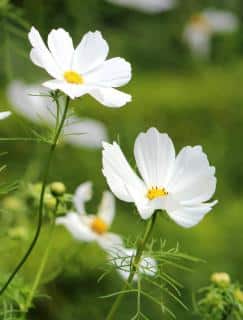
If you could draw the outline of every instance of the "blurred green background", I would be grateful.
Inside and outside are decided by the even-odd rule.
[[[207,217],[196,228],[185,230],[160,216],[154,235],[158,238],[166,239],[168,248],[175,247],[178,242],[183,251],[206,261],[193,266],[194,271],[190,273],[171,271],[183,283],[182,300],[192,309],[192,293],[207,283],[211,273],[215,271],[227,271],[235,279],[243,283],[242,267],[243,261],[242,249],[243,161],[242,141],[243,137],[243,58],[243,26],[241,22],[243,15],[243,4],[241,0],[182,0],[174,10],[155,15],[149,15],[117,6],[101,0],[13,1],[12,18],[6,18],[5,11],[6,1],[0,2],[1,27],[0,32],[0,105],[4,111],[10,107],[5,94],[6,85],[16,78],[30,83],[45,79],[49,77],[28,60],[29,46],[26,29],[31,25],[36,26],[45,38],[51,28],[61,27],[68,29],[76,44],[87,30],[101,30],[110,45],[110,56],[122,56],[132,63],[134,78],[124,90],[133,96],[133,102],[119,110],[104,108],[87,96],[71,104],[78,115],[91,117],[102,121],[108,128],[110,141],[119,139],[121,145],[131,161],[134,139],[138,133],[154,126],[170,135],[175,143],[177,151],[185,145],[202,144],[212,164],[216,166],[218,182],[216,197],[220,202]],[[51,297],[40,296],[28,319],[50,319],[55,320],[84,319],[103,320],[112,300],[101,300],[100,296],[120,289],[122,282],[115,273],[98,283],[97,279],[102,272],[105,261],[104,253],[94,244],[77,243],[61,226],[56,231],[52,254],[46,272],[46,278],[56,271],[57,275],[42,292]],[[182,40],[182,31],[190,15],[208,7],[218,8],[233,11],[240,18],[240,29],[232,34],[213,36],[211,55],[207,61],[199,61],[194,58]],[[69,146],[60,146],[56,153],[49,179],[64,181],[70,193],[83,181],[90,180],[95,183],[94,201],[90,208],[94,210],[106,185],[101,172],[101,152],[73,148]],[[9,167],[1,175],[1,181],[8,182],[22,179],[31,166],[31,182],[38,181],[48,147],[34,143],[1,143],[1,151],[9,152],[0,160]],[[29,219],[23,213],[15,212],[10,213],[2,212],[2,225],[9,219],[17,225],[25,225],[29,231],[27,239],[20,241],[10,240],[1,232],[1,257],[0,272],[10,272],[26,248],[33,234],[35,225],[35,211]],[[126,237],[134,238],[143,230],[144,225],[130,205],[117,201],[117,215],[112,230]],[[21,273],[26,282],[32,282],[48,237],[48,226],[45,226],[37,247]],[[1,123],[0,134],[4,137],[27,136],[34,126],[24,122],[15,115]],[[130,319],[134,310],[136,297],[131,295],[125,300],[116,320]],[[145,300],[143,304],[144,313],[152,319],[169,319],[169,315],[162,315],[158,307]],[[196,319],[195,315],[172,303],[172,308],[179,319]]]

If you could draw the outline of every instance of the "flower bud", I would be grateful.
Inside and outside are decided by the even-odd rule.
[[[65,185],[61,182],[53,182],[50,186],[51,193],[56,197],[61,196],[65,193],[66,189]]]
[[[17,211],[22,209],[23,205],[21,201],[21,200],[14,196],[8,196],[3,199],[2,204],[3,208],[7,210]]]
[[[237,301],[238,299],[238,302],[243,303],[243,291],[239,289],[237,289],[236,291],[235,289],[234,295]]]
[[[28,235],[28,232],[26,228],[22,226],[17,226],[19,227],[13,227],[8,230],[8,236],[13,240],[18,240],[27,239]]]
[[[50,194],[46,194],[44,198],[44,203],[47,208],[47,209],[54,210],[56,206],[57,202],[56,198],[54,197]]]
[[[222,272],[220,273],[213,273],[211,277],[211,281],[215,284],[221,286],[228,286],[230,284],[231,280],[229,274]]]

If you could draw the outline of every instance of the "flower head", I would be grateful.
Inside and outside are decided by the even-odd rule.
[[[90,182],[85,182],[78,187],[74,195],[73,201],[77,212],[69,212],[66,216],[57,218],[55,223],[64,225],[68,229],[75,239],[82,241],[89,242],[96,241],[103,248],[121,245],[122,243],[121,237],[108,231],[113,221],[115,213],[115,201],[113,195],[108,191],[104,191],[102,199],[96,215],[87,214],[85,208],[85,203],[91,199],[92,195],[92,186]]]
[[[212,208],[217,202],[206,203],[213,195],[216,187],[215,168],[210,166],[206,155],[202,150],[201,146],[189,147],[191,146],[184,147],[176,157],[174,146],[171,140],[167,134],[162,134],[156,128],[151,128],[145,133],[140,133],[135,141],[134,152],[137,167],[141,175],[142,179],[132,170],[118,144],[114,142],[113,144],[103,143],[103,173],[112,192],[120,199],[127,202],[134,202],[142,219],[147,219],[158,209],[166,210],[169,216],[178,224],[184,227],[191,227],[197,224]]]
[[[109,2],[123,6],[136,9],[147,13],[153,14],[169,10],[175,7],[175,6],[177,2],[176,0],[130,0],[108,0]]]
[[[136,249],[128,248],[126,248],[122,246],[119,246],[115,248],[111,248],[108,251],[110,257],[110,261],[116,268],[118,272],[124,280],[127,280],[129,276],[130,272],[131,266],[132,261],[136,254]],[[157,271],[157,265],[156,261],[152,258],[144,255],[140,260],[140,261],[137,272],[132,280],[137,281],[138,279],[138,274],[142,274],[148,276],[155,276],[155,275]]]
[[[104,105],[110,107],[121,107],[131,100],[131,96],[120,91],[114,88],[122,86],[129,82],[131,78],[131,65],[123,59],[118,57],[106,60],[108,55],[109,49],[108,45],[99,31],[86,33],[75,50],[73,42],[68,32],[61,28],[52,30],[48,36],[48,49],[37,30],[33,27],[29,33],[29,39],[32,46],[30,57],[33,63],[47,71],[54,79],[43,83],[44,86],[52,90],[60,90],[73,99],[88,94]]]
[[[226,11],[209,9],[198,14],[194,14],[190,19],[185,28],[183,37],[188,44],[190,48],[195,55],[203,57],[208,56],[210,49],[210,40],[212,35],[216,33],[232,32],[236,30],[238,26],[238,20],[236,16],[231,13]]]
[[[9,86],[7,90],[7,96],[12,106],[13,110],[30,121],[39,125],[44,124],[50,127],[55,127],[56,118],[56,108],[55,104],[50,96],[48,96],[48,90],[38,85],[29,85],[25,84],[20,81],[14,81]],[[105,126],[100,122],[96,120],[87,118],[79,118],[76,116],[67,117],[63,130],[63,138],[65,142],[77,147],[98,148],[102,147],[100,142],[107,138],[107,134]]]
[[[213,273],[211,277],[211,281],[216,284],[220,286],[226,286],[230,284],[231,282],[231,280],[229,274],[224,272],[220,272],[216,273]]]

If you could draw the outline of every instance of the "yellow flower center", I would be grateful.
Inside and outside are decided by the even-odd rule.
[[[153,200],[159,197],[163,197],[168,195],[168,193],[165,188],[158,188],[157,186],[155,187],[151,187],[153,188],[149,189],[146,195],[146,196],[149,200]]]
[[[210,24],[207,18],[199,14],[196,14],[191,17],[191,24],[198,28],[206,30],[209,30],[210,28]]]
[[[64,77],[67,82],[73,84],[83,84],[84,82],[84,80],[82,76],[76,72],[71,70],[64,72]]]
[[[91,225],[91,229],[98,234],[101,235],[107,232],[108,228],[108,226],[103,219],[99,218],[100,217],[95,217],[92,221]]]

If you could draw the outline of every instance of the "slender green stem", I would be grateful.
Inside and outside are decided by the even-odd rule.
[[[66,100],[65,107],[59,127],[55,134],[54,138],[49,151],[46,162],[44,169],[45,167],[45,169],[42,181],[42,187],[40,197],[38,215],[38,222],[35,234],[33,239],[29,247],[24,255],[21,259],[12,273],[6,282],[3,286],[0,291],[0,295],[3,294],[16,275],[25,263],[35,246],[40,234],[42,223],[44,204],[44,197],[49,173],[50,165],[53,155],[57,145],[58,139],[59,137],[65,121],[68,109],[70,98],[66,96]]]
[[[138,242],[136,254],[132,262],[129,276],[127,281],[122,291],[126,291],[132,282],[136,273],[142,256],[145,249],[147,243],[152,233],[156,219],[157,214],[156,210],[154,214],[152,217],[149,221],[146,228],[143,238],[143,239]],[[106,320],[110,320],[114,319],[115,314],[121,303],[124,297],[125,293],[123,292],[117,297],[110,310],[106,318]]]

